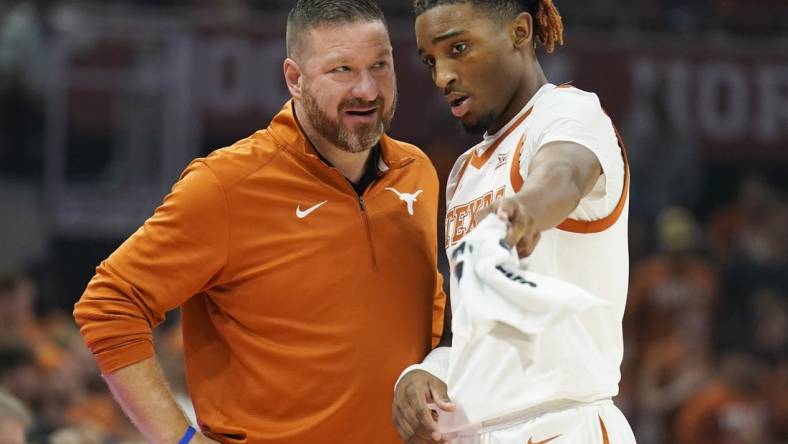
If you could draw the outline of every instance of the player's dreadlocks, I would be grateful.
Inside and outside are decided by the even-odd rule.
[[[442,4],[461,3],[469,3],[475,6],[485,9],[503,19],[508,20],[522,12],[529,12],[534,20],[535,35],[549,53],[554,51],[556,43],[563,46],[563,27],[562,18],[552,0],[413,0],[414,15],[418,16],[425,11]]]

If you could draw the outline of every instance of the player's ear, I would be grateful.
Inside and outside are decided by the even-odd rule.
[[[530,13],[522,12],[515,17],[510,23],[510,35],[512,39],[513,46],[516,48],[522,48],[528,46],[532,46],[533,36],[534,38],[533,29],[533,18]]]
[[[293,98],[301,99],[302,95],[302,72],[296,61],[290,58],[286,58],[283,65],[284,75],[288,90],[289,90]]]

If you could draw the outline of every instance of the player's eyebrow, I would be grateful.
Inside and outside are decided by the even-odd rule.
[[[440,43],[439,42],[462,34],[466,31],[464,30],[461,29],[457,30],[450,30],[436,36],[432,38],[432,44]]]
[[[436,36],[432,38],[431,42],[433,45],[438,43],[444,40],[452,38],[463,34],[466,30],[458,29],[454,29],[445,32]],[[421,55],[424,51],[422,48],[418,48],[418,54]]]

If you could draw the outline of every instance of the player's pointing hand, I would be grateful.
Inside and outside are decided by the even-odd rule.
[[[540,239],[541,235],[534,218],[530,212],[517,200],[512,198],[508,198],[497,202],[490,206],[483,208],[477,213],[476,218],[479,221],[483,220],[488,214],[496,214],[508,223],[509,227],[507,231],[506,242],[512,246],[516,246],[518,254],[521,258],[529,256],[534,250]]]
[[[397,385],[394,396],[393,409],[393,422],[402,440],[407,444],[436,443],[447,443],[438,430],[437,418],[441,411],[449,412],[454,411],[455,407],[448,398],[446,383],[424,370],[413,370],[405,375]],[[437,407],[438,411],[432,410],[429,405]]]

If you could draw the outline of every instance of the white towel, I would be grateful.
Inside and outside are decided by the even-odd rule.
[[[522,372],[532,365],[539,334],[580,312],[607,305],[604,300],[576,286],[560,280],[521,269],[516,252],[505,244],[507,225],[498,215],[490,215],[480,222],[455,250],[452,256],[452,269],[459,282],[459,294],[452,294],[453,317],[452,324],[453,338],[446,381],[451,398],[456,384],[476,383],[466,377],[468,365],[479,365],[478,355],[471,359],[472,354],[486,352],[480,349],[479,342],[482,338],[494,337],[515,346],[522,366],[517,371]],[[462,394],[474,393],[473,398],[457,399],[459,411],[452,415],[440,414],[441,430],[454,429],[461,424],[468,425],[489,419],[491,407],[484,390],[464,390]],[[490,362],[490,375],[496,375],[495,362]],[[496,381],[477,381],[480,387]],[[496,358],[492,356],[485,363]]]

